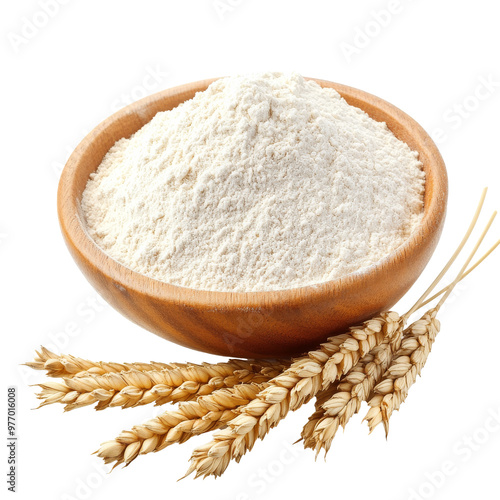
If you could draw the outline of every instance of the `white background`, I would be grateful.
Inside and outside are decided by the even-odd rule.
[[[388,442],[379,427],[370,437],[358,414],[343,433],[339,431],[326,462],[295,444],[292,455],[288,450],[312,410],[311,404],[290,416],[248,455],[219,479],[175,481],[184,474],[191,449],[207,440],[206,436],[138,459],[129,467],[107,474],[99,459],[91,455],[103,441],[157,413],[153,408],[111,409],[98,413],[89,407],[65,414],[59,404],[33,411],[37,403],[32,385],[45,379],[42,374],[20,367],[40,344],[59,345],[61,351],[96,360],[135,361],[210,361],[218,358],[179,347],[140,329],[95,299],[96,294],[72,262],[60,235],[56,212],[56,193],[59,171],[70,152],[87,131],[127,102],[171,86],[210,77],[265,70],[297,71],[305,75],[336,81],[369,91],[402,108],[435,136],[448,168],[450,183],[448,218],[439,247],[421,279],[397,308],[400,313],[423,290],[455,247],[469,221],[483,186],[490,185],[486,214],[500,206],[499,145],[500,86],[498,10],[492,0],[306,1],[222,0],[64,1],[49,0],[51,16],[43,15],[42,0],[3,2],[1,20],[2,93],[2,160],[0,228],[2,365],[2,385],[17,384],[19,401],[18,428],[18,498],[60,499],[81,498],[180,498],[273,499],[279,496],[388,499],[427,498],[499,498],[500,422],[486,430],[494,413],[500,421],[498,353],[500,340],[498,321],[500,256],[496,255],[465,282],[441,314],[442,330],[425,370],[400,412],[393,416]],[[2,444],[1,471],[6,471],[7,449]],[[445,477],[438,473],[449,461],[453,472]],[[498,222],[488,242],[500,235]],[[5,392],[0,407],[6,413]]]

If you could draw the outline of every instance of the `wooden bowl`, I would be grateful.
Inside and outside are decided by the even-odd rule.
[[[447,199],[447,174],[441,155],[428,134],[410,117],[386,101],[357,89],[322,80],[316,80],[321,86],[334,88],[352,105],[359,107],[376,120],[385,121],[395,135],[419,153],[426,174],[425,213],[422,222],[405,243],[377,264],[363,271],[317,285],[279,291],[238,293],[194,290],[161,282],[132,271],[104,253],[87,234],[80,203],[89,175],[97,169],[106,153],[117,140],[131,135],[152,119],[157,112],[171,109],[205,89],[214,80],[205,80],[165,90],[131,104],[112,115],[90,132],[76,148],[64,168],[58,188],[58,213],[63,236],[74,259],[87,279],[108,302],[130,320],[164,338],[190,348],[224,356],[264,358],[295,355],[315,347],[330,335],[343,332],[347,328],[393,306],[409,289],[421,273],[436,247],[444,222]]]

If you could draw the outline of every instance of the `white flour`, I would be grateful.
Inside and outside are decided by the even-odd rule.
[[[96,173],[92,174],[83,196],[82,205],[90,235],[107,254],[133,270],[165,282],[197,289],[228,291],[264,291],[304,286],[331,280],[374,264],[402,244],[422,217],[424,176],[417,154],[392,134],[384,123],[376,122],[360,110],[347,104],[334,90],[322,88],[296,74],[288,75],[274,73],[222,79],[173,110],[159,113],[131,138],[118,141],[109,151]]]

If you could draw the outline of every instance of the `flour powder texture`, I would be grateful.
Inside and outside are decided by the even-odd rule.
[[[325,88],[296,74],[267,73],[220,79],[173,110],[159,113],[131,137],[119,140],[108,152],[96,172],[91,175],[82,198],[82,207],[90,237],[110,256],[130,269],[164,282],[194,289],[244,292],[277,290],[317,284],[363,270],[381,260],[405,241],[422,218],[425,177],[417,153],[395,137],[385,124],[375,121],[358,108],[351,106],[334,90]]]

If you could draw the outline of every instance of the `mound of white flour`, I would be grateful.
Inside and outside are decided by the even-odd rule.
[[[298,287],[328,281],[372,265],[402,244],[422,217],[424,184],[424,175],[416,153],[392,134],[384,123],[376,122],[361,110],[347,104],[334,90],[326,89],[295,74],[273,73],[222,79],[173,110],[159,113],[132,137],[118,141],[109,151],[84,191],[82,205],[90,235],[107,254],[131,269],[161,281],[196,289],[227,291],[262,291]]]

